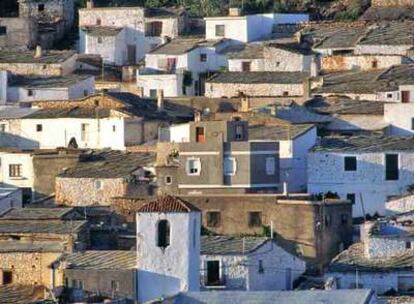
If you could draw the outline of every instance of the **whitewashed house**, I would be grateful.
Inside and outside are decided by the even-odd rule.
[[[144,58],[145,54],[159,45],[165,42],[167,37],[174,38],[184,31],[186,26],[187,21],[186,12],[182,9],[130,7],[93,7],[93,0],[89,0],[87,8],[79,9],[80,46],[79,47],[81,53],[88,54],[100,54],[105,63],[120,65],[135,64],[139,61]]]
[[[10,76],[6,89],[6,103],[29,102],[39,100],[63,100],[78,99],[95,93],[95,81],[93,76],[78,76],[74,74],[62,77],[58,76],[56,77],[50,76],[46,77],[34,76],[36,77],[24,76]]]
[[[201,241],[201,255],[200,266],[202,278],[202,286],[204,290],[218,289],[255,291],[266,290],[292,290],[294,281],[300,277],[306,269],[306,265],[304,261],[295,255],[287,251],[273,240],[267,238],[253,237],[209,236],[202,236]]]
[[[181,292],[200,290],[200,245],[201,223],[201,211],[192,205],[177,198],[165,196],[143,205],[137,212],[137,263],[138,301],[141,303],[163,297],[173,296]]]
[[[389,197],[405,193],[408,186],[414,184],[414,139],[409,137],[363,136],[355,136],[353,137],[330,137],[322,138],[318,144],[311,150],[308,156],[308,192],[313,194],[332,192],[337,193],[340,197],[354,202],[353,211],[353,217],[361,217],[367,214],[385,214],[385,203]]]
[[[225,38],[230,39],[237,43],[245,43],[253,41],[262,40],[268,38],[272,34],[274,26],[280,24],[295,24],[308,21],[310,17],[306,14],[275,14],[271,13],[267,14],[245,15],[242,15],[241,10],[237,8],[229,8],[229,16],[215,17],[208,17],[204,18],[206,25],[206,30],[205,39],[220,39]]]
[[[0,126],[4,132],[0,139],[0,145],[24,149],[53,149],[59,147],[89,148],[94,149],[109,148],[117,150],[125,150],[128,146],[141,144],[157,138],[159,126],[164,126],[186,114],[178,108],[171,106],[164,109],[159,109],[154,101],[144,100],[134,95],[126,93],[113,93],[113,95],[93,95],[80,100],[73,100],[64,106],[58,106],[63,101],[45,101],[36,103],[36,107],[22,112],[7,108],[0,112]]]
[[[409,93],[412,99],[407,103],[388,103],[384,104],[384,120],[390,124],[389,134],[397,136],[412,136],[414,133],[414,85],[413,87],[413,91]]]
[[[35,178],[33,163],[33,151],[27,151],[7,149],[0,149],[0,184],[21,188],[27,188],[31,189],[33,187]]]
[[[335,278],[337,289],[369,288],[373,290],[380,295],[392,291],[402,294],[411,293],[414,287],[414,273],[413,269],[414,257],[414,239],[412,235],[413,229],[412,223],[413,219],[413,213],[399,216],[391,220],[379,220],[375,222],[366,222],[361,229],[361,242],[354,244],[334,258],[331,262],[325,275],[326,278]]]
[[[198,38],[175,38],[169,42],[155,49],[145,56],[145,69],[137,70],[137,85],[145,97],[156,97],[157,90],[162,90],[164,97],[173,97],[185,95],[204,95],[205,80],[210,72],[214,72],[227,67],[227,60],[225,51],[229,44],[229,40],[206,40]]]

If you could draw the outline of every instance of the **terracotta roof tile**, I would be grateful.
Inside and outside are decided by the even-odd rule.
[[[196,212],[200,212],[200,210],[191,204],[177,197],[169,196],[164,196],[156,198],[157,199],[146,204],[141,207],[137,212],[151,212],[172,213],[183,213]]]

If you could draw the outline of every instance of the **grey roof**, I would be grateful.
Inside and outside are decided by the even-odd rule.
[[[314,290],[292,291],[218,291],[190,292],[181,294],[171,303],[178,304],[191,304],[195,303],[204,304],[217,304],[221,303],[232,304],[238,304],[242,303],[251,304],[266,304],[270,303],[287,304],[306,304],[313,303],[336,304],[367,304],[374,296],[374,292],[367,289],[354,289],[352,290]]]
[[[414,22],[412,21],[408,21],[400,22],[396,21],[378,25],[378,26],[368,32],[357,44],[364,45],[388,45],[392,46],[401,45],[414,45],[414,32],[413,34]],[[407,11],[412,11],[412,9],[407,9]]]
[[[164,7],[158,8],[152,7],[148,7],[146,8],[145,9],[145,17],[148,18],[170,18],[179,16],[185,13],[186,12],[184,8],[182,7]]]
[[[281,106],[277,107],[276,117],[280,119],[286,120],[292,123],[297,124],[315,123],[316,124],[327,123],[333,120],[328,116],[315,113],[307,109],[308,108],[293,103],[288,106]]]
[[[82,81],[92,77],[93,76],[87,75],[79,75],[71,74],[66,76],[14,76],[10,78],[9,86],[14,87],[23,87],[29,89],[56,88],[67,88],[75,85]]]
[[[29,63],[50,64],[63,63],[77,53],[74,51],[45,51],[42,57],[36,58],[34,57],[35,51],[19,51],[15,50],[11,51],[0,51],[0,63]]]
[[[305,133],[316,126],[313,124],[293,124],[285,126],[279,125],[249,125],[249,140],[272,140],[277,141],[294,139]]]
[[[69,214],[76,216],[71,218],[73,219],[76,218],[81,219],[81,215],[76,212],[74,208],[11,208],[0,213],[0,220],[46,220],[61,219],[65,219]]]
[[[40,109],[39,110],[21,118],[26,119],[49,119],[70,118],[97,118],[95,117],[103,118],[107,118],[111,116],[111,110],[107,108],[94,108],[71,107],[67,108],[50,108]]]
[[[302,55],[311,55],[316,54],[307,45],[295,43],[270,43],[266,44],[266,47],[275,48],[281,49],[286,51],[289,52]]]
[[[117,178],[129,176],[132,173],[139,168],[151,165],[155,160],[155,153],[146,153],[142,152],[138,153],[127,152],[112,150],[102,150],[98,151],[93,151],[89,156],[82,159],[76,166],[69,169],[57,177],[66,178]]]
[[[45,293],[45,287],[37,285],[38,286],[30,286],[16,285],[0,285],[0,303],[5,304],[32,304],[39,300],[43,300]]]
[[[223,73],[218,73],[214,76],[206,81],[212,83],[233,83],[256,84],[261,84],[265,83],[274,84],[301,84],[305,79],[309,77],[309,73],[303,72],[227,72]]]
[[[37,221],[26,221],[4,220],[0,220],[0,234],[14,234],[12,233],[21,234],[69,234],[77,232],[84,227],[87,223],[86,221],[62,221],[58,220],[42,221],[43,220]]]
[[[328,272],[353,272],[357,269],[362,272],[378,272],[401,271],[407,270],[412,271],[414,264],[414,256],[411,251],[391,256],[393,257],[367,258],[365,255],[363,243],[357,243],[352,245],[346,250],[337,255],[331,262],[328,267]]]
[[[24,252],[64,252],[63,244],[60,242],[38,242],[16,241],[0,241],[0,253]]]
[[[86,270],[91,269],[91,270],[106,269],[120,270],[135,269],[137,266],[137,255],[136,251],[125,251],[115,250],[109,251],[104,250],[100,251],[83,251],[65,255],[61,258],[69,264],[68,269],[82,269]]]
[[[109,36],[107,37],[119,35],[118,34],[124,29],[121,27],[120,27],[100,26],[89,26],[85,27],[82,27],[82,30],[85,31],[88,35],[93,36],[99,37],[104,36]]]
[[[0,119],[16,119],[21,118],[30,114],[34,113],[39,110],[37,109],[29,108],[9,107],[0,107]]]
[[[228,55],[227,55],[229,59],[259,59],[264,57],[263,51],[264,49],[264,44],[262,43],[250,43],[252,44],[247,44],[242,47],[244,48],[237,49],[234,51],[229,50]]]
[[[245,237],[223,236],[201,236],[201,254],[206,255],[234,255],[247,254],[252,252],[256,250],[267,242],[272,240],[268,238],[262,237]]]
[[[152,54],[160,54],[175,55],[179,55],[184,54],[192,50],[198,46],[204,40],[199,38],[176,38],[156,48],[149,53]]]
[[[361,71],[353,72],[355,71],[328,74],[323,77],[323,86],[320,88],[314,91],[318,93],[332,93],[336,94],[353,93],[358,93],[373,94],[379,92],[386,92],[398,90],[399,85],[407,85],[414,84],[414,64],[408,64],[402,65],[393,66],[387,69],[367,71]]]
[[[312,148],[311,152],[330,152],[334,153],[349,152],[360,153],[383,152],[414,152],[414,137],[379,136],[354,136],[350,137],[327,137],[321,138],[318,144]]]
[[[410,20],[414,20],[414,10],[406,7],[392,7],[388,6],[380,7],[370,6],[364,13],[360,18],[360,20],[371,21],[387,21]]]
[[[306,102],[306,107],[318,113],[325,114],[360,115],[377,115],[381,116],[384,115],[384,107],[385,103],[376,101],[355,100],[347,98],[337,97],[339,98],[315,98]]]

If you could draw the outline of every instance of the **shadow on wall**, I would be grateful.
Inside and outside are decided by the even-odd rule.
[[[143,270],[138,270],[138,294],[139,302],[141,303],[159,298],[162,296],[172,296],[178,294],[181,290],[181,283],[180,279],[175,277],[169,276]],[[155,260],[154,263],[158,263]],[[172,260],[171,263],[175,263]]]
[[[3,147],[11,148],[30,149],[38,149],[40,146],[39,142],[35,141],[31,139],[27,138],[17,135],[12,134],[5,132],[7,133],[1,133],[0,136],[0,146]]]

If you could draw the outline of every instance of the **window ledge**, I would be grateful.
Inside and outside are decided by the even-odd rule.
[[[25,180],[28,178],[22,177],[9,177],[10,180]]]

